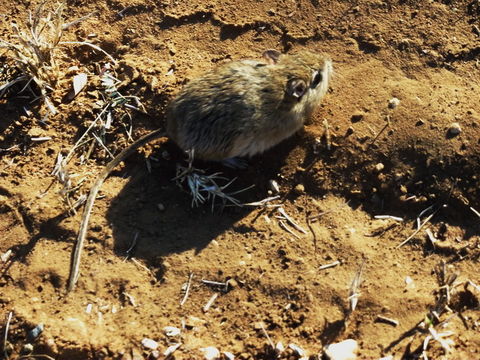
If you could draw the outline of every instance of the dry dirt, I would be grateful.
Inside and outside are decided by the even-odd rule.
[[[467,280],[479,285],[480,233],[479,201],[480,107],[480,5],[479,1],[379,1],[252,0],[236,1],[188,1],[111,0],[106,2],[67,0],[66,22],[96,11],[94,15],[64,33],[65,40],[93,42],[120,62],[114,69],[121,94],[138,96],[149,116],[132,110],[133,139],[161,126],[166,103],[188,80],[226,61],[260,57],[264,49],[325,51],[332,57],[336,74],[325,100],[303,131],[264,154],[250,160],[248,170],[232,171],[210,164],[199,164],[210,173],[220,169],[229,178],[238,177],[231,190],[254,184],[255,188],[236,196],[243,202],[257,201],[269,196],[269,179],[279,182],[282,206],[307,232],[281,228],[276,208],[216,208],[212,214],[210,205],[191,208],[191,198],[171,180],[184,157],[174,145],[161,140],[132,156],[107,180],[94,210],[76,290],[66,294],[71,252],[82,213],[71,215],[52,173],[58,153],[66,154],[101,111],[99,70],[109,59],[89,46],[63,46],[60,53],[61,76],[51,97],[60,113],[49,117],[47,125],[40,123],[45,106],[12,90],[0,102],[0,210],[0,256],[11,250],[11,257],[0,261],[0,288],[1,350],[8,316],[11,312],[6,352],[15,360],[27,343],[33,343],[35,353],[62,359],[152,359],[156,354],[141,345],[142,338],[157,340],[160,358],[169,345],[181,342],[174,359],[202,359],[201,349],[211,345],[242,359],[274,359],[265,331],[274,343],[297,344],[313,359],[327,344],[350,338],[359,342],[358,359],[375,359],[392,354],[394,360],[419,358],[428,330],[427,315],[441,303],[442,289],[434,269],[444,260],[448,273],[459,274],[451,288],[448,308],[431,325],[439,332],[451,331],[452,348],[446,355],[439,342],[431,341],[425,354],[431,359],[480,359],[479,292]],[[72,199],[88,192],[89,184],[110,157],[98,144],[82,164],[78,152],[68,166],[74,184],[86,178]],[[15,42],[10,22],[23,23],[37,2],[1,0],[0,38]],[[128,144],[128,121],[116,118],[105,137],[108,149],[115,154]],[[88,72],[89,84],[72,102],[64,101],[74,74]],[[356,311],[349,314],[349,287],[363,263]],[[4,82],[14,68],[7,52],[0,50]],[[430,221],[402,247],[396,247],[416,231],[419,213],[432,206],[420,219]],[[227,290],[204,285],[201,279],[230,283]],[[165,335],[164,326],[180,327],[181,335],[170,339]],[[188,300],[180,307],[184,285],[193,274]],[[28,332],[40,323],[45,327],[35,340]],[[398,320],[398,326],[378,321],[378,315]],[[214,293],[219,295],[206,313],[202,309]],[[375,218],[376,214],[403,217],[403,221]],[[455,121],[462,129],[456,136],[448,130]],[[125,255],[137,235],[137,243],[129,260]],[[284,358],[299,358],[290,349],[281,354]],[[396,108],[389,107],[389,100],[395,97],[401,101]],[[50,141],[34,142],[31,138],[49,136]],[[328,120],[330,137],[328,141],[323,120]],[[427,228],[437,240],[433,245],[426,233]],[[58,3],[48,0],[45,8],[52,9]],[[337,267],[320,268],[339,260]],[[145,165],[149,156],[151,172]]]

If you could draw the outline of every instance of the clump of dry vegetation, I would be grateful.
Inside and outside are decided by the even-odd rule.
[[[188,164],[186,167],[181,165],[177,165],[177,175],[174,180],[176,180],[177,184],[180,186],[185,183],[189,193],[192,197],[191,207],[195,207],[210,201],[213,213],[216,198],[221,200],[221,206],[231,205],[241,207],[242,203],[233,196],[254,187],[252,186],[229,193],[225,191],[237,179],[235,178],[231,180],[221,175],[221,173],[216,173],[208,175],[203,170],[193,167],[194,151],[192,150],[187,152],[188,156]],[[218,182],[226,182],[222,185]]]
[[[6,49],[5,56],[8,67],[12,67],[12,77],[0,85],[0,97],[4,96],[8,91],[13,89],[14,85],[20,85],[19,94],[28,91],[33,98],[32,102],[42,100],[46,108],[45,120],[50,114],[55,115],[57,111],[51,99],[51,94],[55,91],[57,83],[67,69],[60,69],[60,59],[63,53],[62,46],[73,44],[90,46],[97,50],[104,52],[99,47],[87,42],[69,42],[61,41],[65,31],[94,14],[89,14],[79,19],[69,23],[64,22],[64,3],[60,4],[56,9],[47,11],[43,8],[45,3],[41,3],[33,13],[29,11],[25,24],[21,25],[14,22],[10,24],[13,33],[11,42],[0,38],[0,48]]]
[[[69,24],[64,24],[63,19],[63,5],[45,15],[42,15],[44,6],[41,3],[33,14],[30,12],[24,28],[13,22],[10,24],[13,32],[15,42],[10,42],[0,39],[0,46],[7,49],[7,59],[13,60],[15,65],[19,71],[19,76],[4,84],[0,88],[0,96],[4,95],[13,85],[20,83],[26,83],[20,92],[29,90],[35,99],[42,98],[49,112],[55,114],[56,111],[49,97],[49,93],[53,91],[57,82],[59,74],[58,56],[59,50],[59,43],[65,30]]]

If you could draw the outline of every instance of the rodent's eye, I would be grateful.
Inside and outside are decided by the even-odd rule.
[[[287,93],[291,96],[292,96],[300,100],[301,98],[305,93],[307,89],[306,83],[303,80],[299,79],[291,79],[287,84]]]
[[[321,82],[323,77],[321,71],[319,70],[317,71],[315,71],[313,75],[313,79],[311,84],[311,88],[315,89],[320,82]]]

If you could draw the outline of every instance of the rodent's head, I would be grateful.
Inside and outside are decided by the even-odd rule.
[[[304,51],[293,54],[282,54],[275,50],[268,50],[264,52],[264,57],[272,64],[276,64],[281,70],[281,76],[286,76],[284,80],[285,101],[292,106],[292,110],[302,112],[306,115],[309,115],[327,92],[333,71],[332,62],[330,58],[324,54],[320,54]]]

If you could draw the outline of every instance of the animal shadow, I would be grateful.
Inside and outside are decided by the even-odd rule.
[[[151,173],[147,171],[144,160],[137,156],[126,163],[125,169],[115,172],[111,176],[129,176],[129,181],[111,202],[107,214],[107,219],[113,230],[114,250],[117,255],[123,257],[128,255],[144,260],[153,267],[158,267],[161,257],[194,249],[195,253],[199,253],[216,237],[229,230],[242,232],[241,228],[234,225],[255,208],[234,206],[230,203],[223,204],[218,196],[212,206],[212,199],[206,199],[205,203],[196,205],[192,202],[192,196],[188,193],[186,181],[180,185],[175,181],[177,164],[186,165],[185,156],[170,142],[162,145],[158,152],[163,153],[166,149],[171,156],[168,160],[162,159],[162,154],[152,154],[157,161],[150,161]],[[244,170],[229,169],[217,163],[195,161],[194,167],[202,169],[207,176],[220,172],[226,179],[217,181],[219,185],[224,185],[231,180],[236,179],[223,192],[230,193],[249,188],[233,195],[241,204],[257,201],[267,197],[267,188],[268,180],[276,176],[288,153],[295,144],[294,140],[288,140],[266,153],[250,159],[248,168]],[[135,242],[133,250],[129,250]]]

